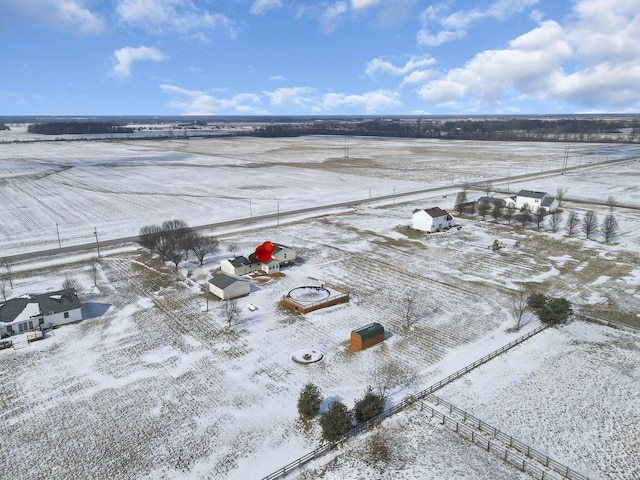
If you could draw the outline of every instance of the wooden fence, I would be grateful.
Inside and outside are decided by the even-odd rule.
[[[365,432],[377,425],[387,418],[426,398],[435,391],[456,380],[470,371],[487,362],[499,355],[527,340],[547,327],[543,324],[531,331],[517,338],[511,342],[454,373],[416,394],[407,396],[399,403],[366,422],[355,425],[340,440],[322,446],[290,463],[262,479],[264,480],[276,480],[282,478],[313,460],[320,457],[339,446],[350,438]]]
[[[437,405],[441,405],[457,416],[458,420],[422,403],[421,407],[442,423],[448,425],[471,441],[484,447],[488,450],[498,454],[505,460],[532,474],[538,479],[560,478],[550,476],[549,468],[564,478],[572,480],[589,480],[586,476],[555,460],[548,455],[538,451],[470,414],[446,401],[430,393],[425,399]],[[493,441],[479,434],[477,430],[489,434],[500,442]],[[532,464],[532,460],[536,462],[541,466]],[[516,451],[525,456],[518,455],[512,450]]]

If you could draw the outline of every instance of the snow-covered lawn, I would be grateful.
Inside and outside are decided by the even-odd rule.
[[[216,232],[223,248],[200,268],[192,258],[177,271],[133,247],[104,250],[95,287],[90,254],[15,263],[12,295],[57,289],[66,273],[81,280],[87,320],[52,331],[47,338],[21,350],[0,350],[0,436],[3,440],[0,459],[12,478],[189,478],[259,479],[319,446],[319,427],[306,431],[297,419],[296,400],[306,382],[318,384],[327,403],[336,398],[352,406],[370,384],[376,387],[386,364],[401,367],[388,402],[397,403],[516,338],[508,305],[517,282],[524,281],[553,296],[566,296],[582,311],[638,321],[640,276],[638,214],[632,208],[616,209],[622,232],[616,244],[474,220],[460,220],[463,229],[428,236],[408,229],[412,209],[437,205],[451,209],[453,197],[426,196],[410,201],[385,202],[283,224]],[[435,170],[436,182],[451,182],[451,171],[435,169],[447,151],[452,158],[487,149],[483,158],[526,159],[563,152],[564,146],[522,144],[467,144],[365,139],[351,141],[354,174],[339,139],[308,138],[275,140],[241,139],[236,145],[220,140],[170,142],[181,153],[161,151],[162,144],[27,144],[11,153],[0,150],[19,175],[6,179],[0,190],[13,207],[6,207],[12,234],[2,233],[3,254],[49,245],[36,226],[54,217],[31,191],[54,189],[66,172],[68,197],[50,196],[51,203],[71,216],[72,204],[85,205],[75,222],[78,231],[94,226],[86,219],[100,209],[121,212],[97,226],[116,235],[170,218],[185,218],[191,225],[238,217],[239,188],[267,202],[275,190],[292,205],[333,203],[376,184],[382,193],[396,186],[424,188]],[[628,399],[638,381],[639,343],[637,335],[576,321],[564,327],[543,332],[438,393],[451,402],[595,478],[633,478],[640,467],[637,452],[639,402]],[[410,408],[298,474],[302,478],[357,478],[527,478],[516,470]],[[250,252],[267,239],[294,247],[301,259],[281,277],[254,284],[251,295],[239,300],[243,318],[229,329],[219,303],[200,289],[234,242],[240,254]],[[303,315],[279,306],[280,297],[296,287],[326,282],[348,289],[351,302]],[[634,165],[609,167],[618,173],[583,197],[605,199],[612,191],[622,203],[639,203],[632,179]],[[390,334],[384,343],[355,354],[347,351],[351,329],[379,321]],[[569,193],[582,197],[594,174],[586,172],[514,187],[551,191],[571,178]],[[302,349],[320,350],[326,357],[308,366],[292,361],[291,354]],[[414,291],[419,315],[406,325],[402,297]],[[39,161],[49,171],[56,160],[67,167],[46,177],[36,173]],[[34,223],[20,225],[19,205],[33,212]],[[490,177],[504,176],[498,163],[486,163]],[[595,208],[603,215],[609,207],[567,203],[570,208]],[[150,203],[142,209],[133,200],[141,190]],[[507,247],[494,253],[487,246],[502,238]],[[234,180],[243,187],[211,187]],[[530,316],[523,332],[538,326]],[[215,155],[187,150],[210,148]],[[105,204],[92,203],[99,191]],[[419,152],[405,160],[404,152]]]

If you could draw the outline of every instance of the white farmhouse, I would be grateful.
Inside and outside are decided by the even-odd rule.
[[[209,291],[221,299],[225,300],[239,297],[250,294],[250,282],[248,279],[220,271],[217,271],[209,281]]]
[[[559,205],[557,200],[546,192],[542,192],[529,190],[520,190],[516,196],[513,196],[507,199],[507,203],[515,206],[519,211],[526,203],[532,212],[536,212],[541,208],[545,209],[548,212],[552,212],[558,209]]]
[[[280,244],[275,243],[274,246],[274,250],[272,253],[272,259],[278,261],[281,266],[289,265],[295,261],[296,257],[296,252],[293,248]]]
[[[412,220],[412,228],[418,230],[429,232],[429,233],[448,229],[456,225],[453,217],[446,211],[438,207],[433,207],[426,209],[417,209],[413,211]]]
[[[0,336],[6,336],[39,328],[65,324],[82,319],[81,303],[76,293],[72,288],[43,294],[30,294],[10,299],[0,305]]]
[[[274,244],[274,248],[271,258],[265,262],[258,261],[254,252],[247,256],[240,256],[230,259],[225,259],[221,261],[221,271],[234,275],[243,275],[257,271],[261,271],[267,273],[275,273],[280,271],[280,267],[289,265],[295,261],[296,253],[294,249],[280,244]]]

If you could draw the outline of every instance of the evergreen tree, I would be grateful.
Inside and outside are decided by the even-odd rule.
[[[357,422],[364,422],[382,413],[386,403],[386,398],[382,395],[373,392],[372,386],[368,386],[365,395],[360,399],[356,401],[354,408],[354,415]]]
[[[540,319],[543,323],[556,324],[564,322],[572,312],[571,303],[564,298],[551,298],[546,301],[544,306],[539,310],[538,314]]]
[[[300,393],[297,405],[298,412],[301,418],[305,420],[310,420],[318,414],[322,401],[320,391],[318,387],[312,383],[308,383],[303,388]]]
[[[320,416],[320,425],[322,429],[322,438],[327,441],[332,442],[339,440],[351,427],[351,413],[345,404],[339,401],[334,401],[330,403],[327,411]]]

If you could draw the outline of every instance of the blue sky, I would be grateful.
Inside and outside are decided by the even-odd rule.
[[[333,0],[329,1],[265,0],[0,0],[0,40],[4,48],[0,65],[0,115],[293,115],[494,114],[634,112],[640,111],[640,0],[453,0],[436,2],[415,0]]]

